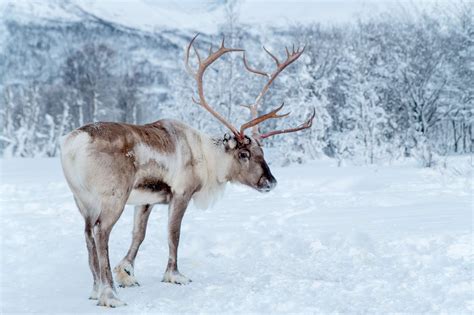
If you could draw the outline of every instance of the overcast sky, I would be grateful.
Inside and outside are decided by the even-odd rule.
[[[245,22],[253,22],[279,24],[285,24],[289,22],[311,22],[336,23],[351,21],[358,17],[364,17],[389,11],[392,12],[398,10],[402,7],[409,7],[434,6],[447,1],[427,0],[317,0],[241,0],[239,5],[240,9],[240,19]],[[191,8],[195,12],[217,8],[227,0],[215,0],[199,1],[185,0],[163,1],[145,0],[147,3],[164,5],[171,9],[177,9],[186,11]]]
[[[179,0],[15,0],[0,0],[0,8],[9,8],[3,13],[7,16],[20,18],[25,15],[30,19],[67,20],[74,20],[79,17],[75,15],[74,5],[101,18],[120,24],[145,30],[158,31],[162,28],[187,29],[208,32],[216,32],[217,26],[225,20],[225,6],[226,0],[207,0],[201,1]],[[404,14],[408,14],[417,7],[442,5],[456,0],[433,1],[424,0],[306,0],[243,0],[239,2],[240,21],[257,25],[285,25],[298,23],[319,22],[324,24],[348,22],[389,11]],[[401,7],[409,8],[402,12]]]

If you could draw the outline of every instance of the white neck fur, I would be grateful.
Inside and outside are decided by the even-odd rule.
[[[225,190],[226,182],[227,184],[232,161],[232,157],[226,153],[222,142],[214,138],[203,135],[201,137],[201,149],[202,155],[205,160],[200,170],[197,171],[202,182],[201,190],[193,196],[194,205],[198,208],[205,209],[213,205],[222,195]]]

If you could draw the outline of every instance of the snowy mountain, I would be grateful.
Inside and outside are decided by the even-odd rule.
[[[38,0],[28,1],[8,1],[2,3],[4,15],[7,19],[23,23],[54,22],[60,22],[99,21],[112,24],[118,27],[150,32],[165,29],[184,29],[204,31],[208,32],[216,29],[216,25],[221,22],[218,18],[222,12],[222,8],[208,5],[203,8],[198,6],[181,5],[177,2],[164,2],[142,1],[64,1],[58,0],[42,1]]]
[[[75,22],[86,19],[97,19],[125,27],[151,32],[164,29],[183,29],[209,33],[216,33],[219,25],[225,21],[225,16],[230,6],[236,7],[240,12],[239,19],[242,23],[255,26],[263,26],[284,27],[289,25],[315,23],[342,23],[358,17],[364,17],[389,10],[397,7],[397,1],[384,1],[340,0],[336,1],[314,0],[298,1],[258,0],[236,1],[234,5],[232,1],[220,0],[192,1],[169,0],[165,1],[139,0],[128,1],[116,0],[95,1],[91,0],[49,0],[45,1],[37,0],[4,0],[0,5],[0,13],[3,6],[4,17],[21,21],[52,21]]]

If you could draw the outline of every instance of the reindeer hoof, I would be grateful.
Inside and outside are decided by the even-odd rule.
[[[126,303],[120,300],[116,295],[113,290],[109,287],[108,288],[104,288],[99,297],[97,305],[100,306],[108,307],[113,308],[126,305]]]
[[[98,289],[98,285],[94,284],[94,285],[89,297],[90,300],[97,300],[99,295]]]
[[[128,287],[139,286],[139,284],[137,280],[134,275],[134,270],[132,265],[127,261],[123,261],[120,263],[114,269],[114,273],[116,273],[116,280],[119,285],[119,287]]]
[[[93,290],[90,295],[89,298],[91,300],[98,300],[98,292],[95,290]]]
[[[177,271],[166,271],[163,277],[162,282],[174,283],[175,284],[184,285],[188,284],[192,282],[192,280],[186,277]]]

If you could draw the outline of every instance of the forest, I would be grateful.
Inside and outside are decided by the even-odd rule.
[[[272,150],[280,164],[299,163],[324,157],[335,158],[340,165],[347,161],[358,164],[386,163],[407,157],[414,158],[424,166],[431,167],[448,155],[472,153],[474,149],[474,75],[473,46],[474,42],[473,5],[469,2],[453,4],[448,11],[405,6],[406,14],[386,13],[338,25],[289,23],[286,27],[265,27],[241,23],[239,6],[230,1],[226,8],[226,18],[216,34],[201,34],[197,43],[201,55],[206,55],[210,44],[217,46],[225,35],[226,46],[245,49],[248,62],[255,68],[270,71],[275,67],[274,63],[262,46],[283,59],[286,47],[305,47],[304,55],[279,76],[259,107],[263,114],[284,102],[289,118],[268,121],[261,127],[268,130],[294,126],[304,121],[314,107],[316,114],[312,128],[297,134],[275,136],[264,143],[265,147]],[[204,132],[219,136],[226,131],[210,114],[191,101],[196,85],[184,68],[184,49],[196,32],[179,29],[162,29],[151,32],[109,22],[83,11],[81,21],[27,21],[6,16],[0,25],[0,155],[4,157],[53,157],[58,155],[61,136],[82,125],[98,121],[118,121],[143,124],[165,118],[179,119]],[[266,80],[245,70],[241,53],[231,53],[214,65],[205,78],[206,93],[210,104],[225,117],[236,124],[249,120],[250,114],[245,105],[254,101]]]

